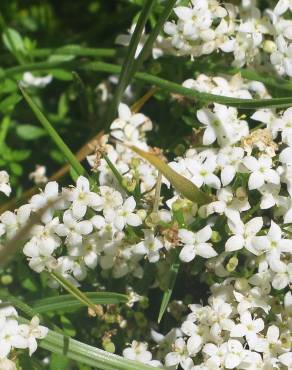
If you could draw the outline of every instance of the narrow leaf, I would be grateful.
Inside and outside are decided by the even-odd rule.
[[[122,357],[85,344],[71,338],[50,330],[47,336],[39,342],[39,346],[54,353],[63,355],[70,359],[74,360],[79,363],[88,365],[101,370],[153,370],[153,367],[142,363],[126,359]]]
[[[132,70],[128,82],[130,82],[130,80],[133,76],[140,68],[146,58],[148,57],[152,50],[153,45],[157,38],[164,24],[168,18],[177,0],[168,0],[161,15],[160,16],[156,25],[150,34],[138,57],[134,62]]]
[[[56,272],[50,272],[50,274],[63,288],[80,302],[84,305],[88,307],[93,313],[97,313],[96,305],[92,302],[92,300],[82,292],[69,281],[60,274]]]
[[[136,51],[142,35],[145,25],[147,21],[152,8],[156,0],[146,0],[138,20],[134,31],[129,44],[128,49],[121,71],[117,87],[116,88],[113,99],[109,107],[106,123],[106,127],[109,127],[116,114],[118,106],[121,100],[124,91],[128,83],[130,82],[132,70],[135,58]]]
[[[169,278],[168,287],[166,291],[164,292],[162,300],[158,317],[158,323],[160,323],[169,303],[173,291],[177,276],[179,270],[180,264],[178,257],[176,257],[176,259],[172,264],[169,271]]]
[[[75,310],[80,308],[84,306],[84,303],[77,299],[76,297],[69,294],[70,295],[63,295],[41,299],[31,303],[33,309],[39,313],[53,312],[58,311]],[[122,294],[110,292],[91,292],[89,293],[82,293],[94,304],[112,304],[125,303],[128,301],[128,297]]]
[[[203,192],[195,185],[189,180],[175,171],[166,163],[160,158],[156,155],[152,153],[144,151],[134,146],[130,146],[131,149],[153,165],[153,166],[167,178],[175,189],[188,199],[200,205],[206,204],[212,201],[210,196]]]

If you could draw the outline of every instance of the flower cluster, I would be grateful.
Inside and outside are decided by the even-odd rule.
[[[14,349],[28,349],[30,357],[37,349],[37,339],[44,339],[49,330],[45,327],[39,325],[39,320],[37,316],[34,316],[29,324],[19,324],[17,312],[14,307],[5,304],[0,301],[0,369],[16,370],[16,365],[9,357]]]
[[[286,19],[285,14],[291,7],[289,0],[279,0],[273,9],[266,9],[263,13],[256,5],[256,1],[241,1],[239,5],[235,5],[228,2],[220,2],[216,0],[191,0],[188,6],[177,6],[174,10],[177,20],[165,23],[164,31],[167,35],[164,42],[166,46],[164,53],[174,53],[178,55],[189,55],[193,57],[208,55],[217,51],[233,55],[233,66],[240,67],[245,65],[264,66],[268,69],[272,68],[280,75],[292,76],[291,59],[292,20]],[[171,44],[174,50],[170,50],[169,43]]]

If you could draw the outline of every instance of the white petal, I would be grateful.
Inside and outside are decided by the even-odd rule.
[[[179,255],[179,258],[184,262],[188,262],[192,261],[195,257],[195,250],[193,246],[191,245],[187,245],[183,247]]]

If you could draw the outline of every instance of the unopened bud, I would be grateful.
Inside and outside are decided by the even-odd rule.
[[[246,199],[247,195],[246,189],[243,187],[238,187],[236,190],[235,194],[236,196],[239,200],[243,200]]]
[[[236,268],[238,264],[238,258],[234,256],[235,257],[231,257],[228,262],[226,268],[228,272],[233,272]]]
[[[211,240],[212,242],[217,243],[221,241],[221,236],[219,232],[217,231],[212,231]]]
[[[263,46],[263,50],[268,53],[270,54],[276,51],[277,48],[275,42],[274,42],[270,40],[266,40],[265,42],[264,40]]]
[[[124,178],[122,181],[122,183],[123,187],[129,191],[129,192],[133,192],[135,190],[137,183],[135,179]]]
[[[13,277],[10,275],[3,275],[1,278],[1,283],[4,285],[10,285],[13,281]]]
[[[235,280],[234,287],[236,290],[243,291],[247,290],[249,286],[248,280],[244,278],[239,278]]]
[[[199,218],[200,217],[204,219],[208,217],[207,207],[208,206],[204,205],[200,207],[198,211]]]

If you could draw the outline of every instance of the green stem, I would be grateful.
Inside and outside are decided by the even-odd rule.
[[[132,70],[129,79],[128,83],[129,83],[131,79],[140,68],[144,61],[150,54],[152,50],[153,45],[159,34],[164,24],[168,18],[176,1],[177,0],[168,0],[168,2],[163,11],[155,27],[151,33],[150,34],[145,44],[138,57],[134,62]]]
[[[196,100],[208,103],[213,102],[245,109],[254,109],[266,107],[273,108],[283,108],[292,106],[292,97],[277,98],[269,99],[244,99],[228,97],[200,92],[184,87],[179,84],[142,72],[137,72],[134,77],[140,81],[145,82],[163,89],[171,93],[176,93],[186,97],[192,100]],[[0,81],[8,77],[12,77],[17,74],[22,73],[28,70],[32,71],[57,69],[61,68],[68,69],[76,68],[82,70],[88,70],[98,72],[102,72],[110,74],[121,74],[121,66],[113,64],[101,62],[86,62],[74,61],[72,62],[45,62],[26,64],[28,65],[14,67],[0,72]]]
[[[118,106],[122,98],[123,93],[131,79],[131,75],[135,59],[135,54],[143,32],[145,25],[147,21],[152,8],[154,4],[155,0],[147,0],[142,10],[138,20],[133,34],[131,38],[126,57],[122,66],[119,79],[118,84],[115,91],[114,96],[109,107],[107,114],[105,127],[108,129],[116,114]]]
[[[70,55],[86,57],[114,57],[117,53],[116,49],[82,47],[73,45],[67,45],[69,46],[64,46],[57,48],[43,48],[32,50],[30,51],[30,55],[37,58],[43,58],[48,57],[52,55]]]

